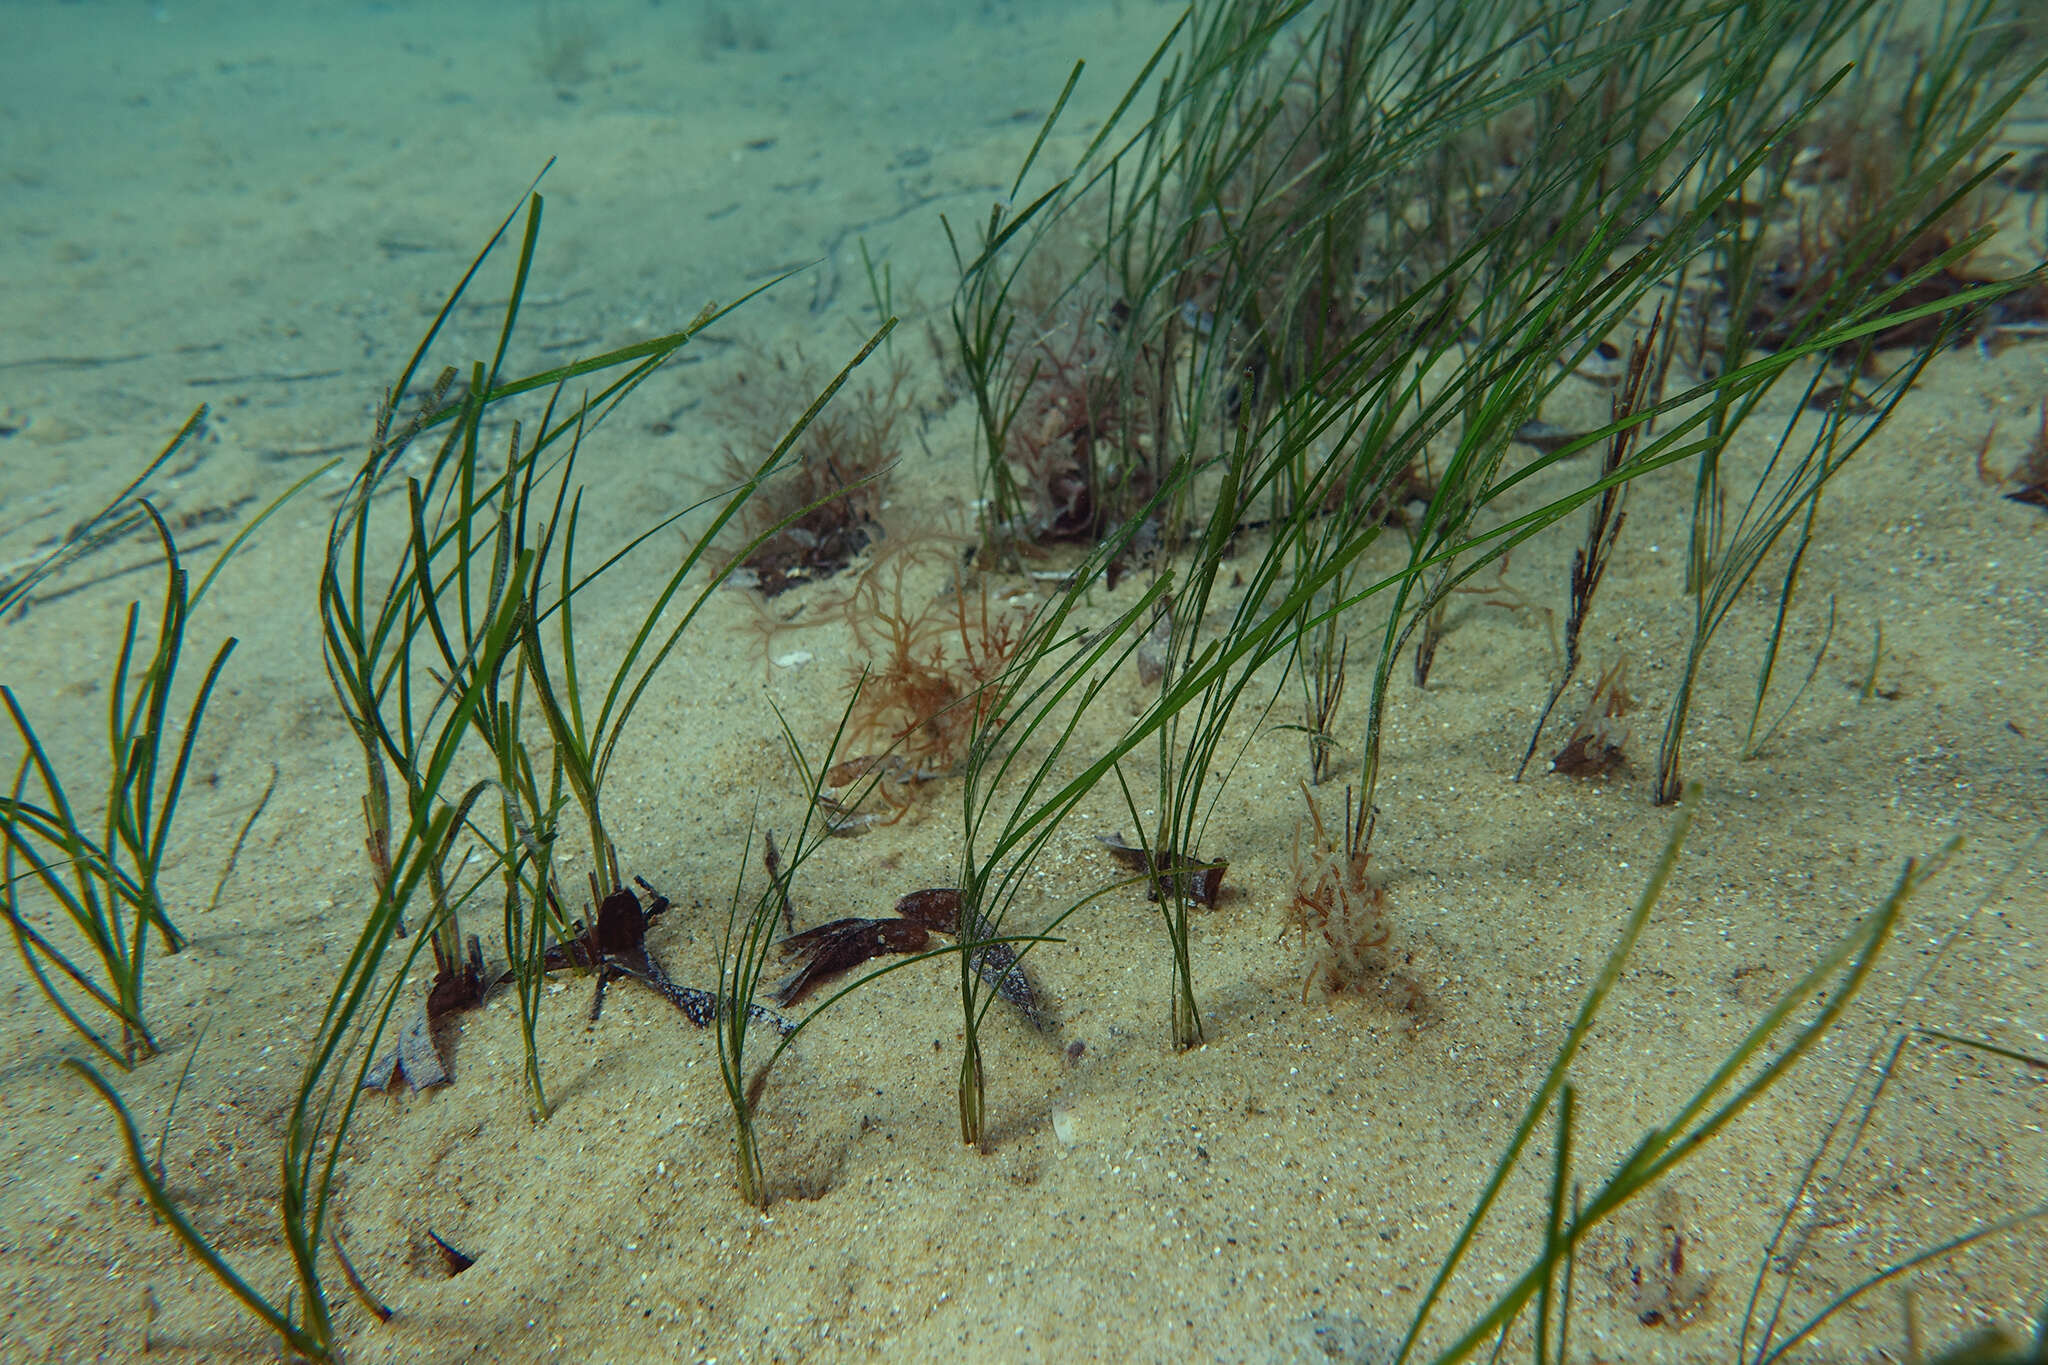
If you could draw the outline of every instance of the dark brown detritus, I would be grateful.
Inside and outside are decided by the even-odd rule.
[[[1601,776],[1613,771],[1626,761],[1624,750],[1630,731],[1622,719],[1634,705],[1625,685],[1627,658],[1623,655],[1601,675],[1567,744],[1551,759],[1551,770],[1575,777]]]
[[[1126,843],[1120,833],[1096,837],[1122,867],[1149,876],[1147,899],[1157,903],[1167,894],[1179,894],[1206,908],[1214,908],[1219,899],[1228,862],[1222,859],[1205,859],[1197,855],[1174,853],[1157,858],[1145,847]]]
[[[776,946],[782,959],[800,959],[799,969],[776,988],[772,997],[785,1008],[797,1003],[818,986],[882,955],[918,953],[927,947],[929,940],[925,926],[910,919],[845,917],[784,937]],[[771,833],[765,841],[764,863],[771,880],[782,887],[779,857]],[[793,927],[794,911],[785,893],[782,902],[784,923]]]
[[[948,935],[958,934],[959,890],[952,888],[932,888],[908,893],[898,899],[895,907],[899,915],[921,925],[928,930]]]
[[[428,1237],[441,1254],[449,1278],[459,1275],[475,1264],[475,1259],[460,1251],[436,1233],[433,1229],[429,1228],[426,1233]]]
[[[1023,1014],[1028,1022],[1043,1032],[1054,1027],[1052,1019],[1041,1007],[1035,987],[1027,975],[1016,949],[1008,942],[983,943],[972,955],[972,965],[977,975]],[[933,888],[905,894],[896,904],[897,913],[935,933],[950,936],[959,935],[960,895],[956,888]]]
[[[429,1024],[437,1024],[447,1015],[473,1008],[482,1002],[487,988],[480,939],[475,935],[469,935],[467,959],[456,963],[448,961],[438,938],[432,944],[437,963],[437,973],[427,996],[425,1009]]]
[[[1881,283],[1889,287],[1927,270],[1925,275],[1888,302],[1888,308],[1900,312],[1945,300],[1999,278],[1971,262],[1969,251],[1934,271],[1926,268],[1978,234],[1994,215],[1989,193],[1967,185],[1978,174],[1972,165],[1959,166],[1909,213],[1900,215],[1899,196],[1907,190],[1911,169],[1901,154],[1904,129],[1887,125],[1868,110],[1844,109],[1818,117],[1806,129],[1808,149],[1790,178],[1807,189],[1792,199],[1797,215],[1759,277],[1751,305],[1751,325],[1759,345],[1778,350],[1831,304],[1851,277],[1881,268]],[[2034,282],[1960,314],[1937,312],[1886,327],[1868,339],[1870,349],[1919,348],[1945,340],[1954,345],[2009,327],[2030,327],[2041,320],[2048,292]],[[1946,207],[1930,222],[1918,218],[1923,206],[1946,201]],[[1834,358],[1845,363],[1860,359],[1857,345],[1838,350]]]
[[[799,1002],[815,987],[877,957],[892,953],[905,954],[923,951],[930,942],[925,928],[911,921],[898,918],[877,919],[851,917],[838,919],[785,938],[776,945],[783,958],[801,958],[802,966],[774,990],[773,997],[785,1009]]]
[[[2028,449],[2008,476],[2008,480],[2019,485],[2016,490],[2005,494],[2007,499],[2048,510],[2048,399],[2041,404],[2040,426]]]
[[[959,934],[959,892],[951,888],[935,888],[908,893],[898,900],[896,918],[841,918],[785,938],[777,945],[784,958],[802,958],[798,971],[776,988],[774,999],[785,1008],[798,1002],[816,986],[882,955],[925,952],[932,932],[951,937]],[[987,943],[975,951],[972,962],[978,975],[1024,1014],[1036,1028],[1050,1027],[1014,949],[1008,943]]]
[[[675,983],[648,950],[645,939],[648,924],[671,908],[670,900],[656,892],[643,878],[634,879],[652,898],[645,908],[631,888],[620,886],[600,904],[595,926],[584,927],[579,920],[576,937],[548,948],[543,957],[543,970],[595,969],[598,975],[588,1016],[593,1024],[599,1019],[607,987],[612,979],[624,976],[638,981],[670,1002],[694,1025],[707,1028],[717,1020],[718,995]],[[749,1015],[787,1035],[796,1026],[770,1011],[749,1004]],[[510,970],[498,979],[501,984],[513,978]]]
[[[1106,319],[1071,301],[1046,323],[1024,366],[1030,376],[1007,432],[1006,473],[1018,485],[997,501],[1004,511],[1025,516],[1025,524],[997,528],[1014,541],[1091,543],[1121,517],[1113,482],[1116,460],[1108,455],[1125,441],[1125,391],[1117,369],[1122,350],[1116,307],[1127,317],[1130,310],[1119,302]]]
[[[361,1087],[366,1090],[384,1090],[400,1077],[415,1091],[448,1085],[453,1078],[437,1037],[437,1028],[447,1017],[477,1007],[486,996],[488,985],[479,937],[469,935],[466,959],[451,961],[438,937],[430,941],[437,963],[437,973],[422,1007],[398,1029],[396,1039],[365,1071]]]

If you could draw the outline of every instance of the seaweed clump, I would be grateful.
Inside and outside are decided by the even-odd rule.
[[[1150,487],[1116,452],[1128,442],[1128,411],[1133,397],[1119,335],[1130,313],[1120,301],[1103,312],[1070,301],[1049,311],[1027,356],[1027,375],[1015,417],[1009,425],[996,502],[1007,523],[999,529],[1008,541],[1093,544],[1122,519],[1130,504]]]
[[[899,457],[904,421],[912,406],[907,366],[899,360],[882,380],[844,394],[817,414],[799,439],[794,455],[743,507],[739,521],[747,540],[732,578],[771,599],[797,584],[831,577],[844,569],[881,535],[888,476]],[[723,400],[729,419],[746,434],[726,447],[721,474],[731,484],[745,483],[781,436],[787,412],[803,410],[804,396],[820,388],[800,354],[794,364],[779,356],[739,375]]]
[[[1026,617],[993,600],[984,578],[953,562],[950,541],[935,537],[894,541],[874,554],[842,606],[858,653],[866,659],[851,679],[856,692],[847,726],[854,754],[831,769],[828,785],[843,789],[873,777],[887,813],[860,818],[838,811],[844,832],[858,832],[852,820],[899,819],[924,784],[952,774],[975,735],[998,729],[996,683],[1010,665],[1023,638]],[[948,575],[937,595],[922,596],[935,568]]]
[[[1911,189],[1917,172],[1904,148],[1912,144],[1904,121],[1911,101],[1900,114],[1887,116],[1855,102],[1827,111],[1810,122],[1788,179],[1805,193],[1786,197],[1797,216],[1767,255],[1750,314],[1751,326],[1762,345],[1775,350],[1797,338],[1813,317],[1826,314],[1855,275],[1879,266],[1882,285],[1901,289],[1892,306],[1900,311],[1939,302],[2002,276],[1974,259],[1992,234],[1996,208],[1985,184],[1991,173],[1973,158],[1962,159],[1916,200]],[[1873,350],[1955,344],[2014,326],[2027,327],[2048,316],[2048,290],[2037,282],[2014,289],[1957,316],[1935,311],[1882,328],[1870,338]],[[1900,215],[1901,202],[1936,206],[1930,211]],[[1858,357],[1855,347],[1843,347],[1834,358],[1845,363]]]
[[[1397,965],[1383,889],[1369,877],[1367,842],[1351,821],[1352,804],[1348,791],[1345,799],[1346,825],[1341,841],[1332,838],[1309,786],[1303,785],[1312,834],[1305,856],[1300,828],[1293,849],[1294,891],[1286,912],[1286,923],[1307,939],[1313,934],[1320,942],[1304,979],[1303,1001],[1320,987],[1327,995],[1347,994],[1369,999],[1391,1010],[1408,1014],[1417,1028],[1435,1020],[1435,1005],[1421,984]]]

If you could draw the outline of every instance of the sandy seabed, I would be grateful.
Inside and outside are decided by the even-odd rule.
[[[1396,688],[1375,864],[1430,1022],[1301,990],[1309,953],[1287,930],[1301,739],[1271,727],[1253,739],[1207,827],[1228,891],[1195,931],[1208,1046],[1183,1056],[1168,1048],[1166,955],[1156,916],[1134,892],[1087,910],[1032,962],[1061,1019],[1055,1037],[991,1015],[990,1153],[959,1145],[954,1106],[959,1006],[950,970],[899,971],[837,1008],[777,1069],[764,1105],[770,1210],[739,1203],[713,1043],[651,994],[621,985],[592,1027],[582,980],[556,986],[541,1037],[556,1114],[539,1127],[525,1113],[516,1005],[504,996],[461,1021],[451,1088],[366,1103],[344,1161],[338,1226],[363,1276],[399,1312],[380,1325],[336,1288],[349,1359],[1377,1359],[1399,1336],[1661,851],[1672,816],[1646,800],[1653,745],[1690,618],[1680,587],[1691,478],[1683,469],[1641,483],[1587,643],[1594,662],[1626,652],[1637,697],[1633,767],[1606,781],[1507,780],[1546,691],[1576,521],[1516,552],[1498,591],[1460,600],[1428,689]],[[1072,127],[1104,112],[1173,13],[1152,2],[718,7],[615,3],[537,11],[452,2],[417,5],[0,5],[0,560],[23,558],[109,497],[204,402],[202,439],[151,487],[192,561],[323,458],[359,456],[379,394],[479,243],[548,157],[546,226],[524,333],[532,366],[659,334],[789,268],[804,267],[650,382],[587,455],[594,535],[627,534],[704,493],[730,436],[720,395],[751,356],[847,357],[873,324],[862,239],[896,280],[922,429],[893,485],[901,525],[958,520],[973,489],[971,427],[923,340],[953,279],[938,216],[972,223],[1000,196],[1075,55],[1091,59]],[[1786,1085],[1584,1249],[1574,1354],[1613,1361],[1732,1359],[1767,1237],[1845,1089],[1900,1026],[2048,1052],[2048,885],[2024,842],[2048,820],[2048,516],[1979,478],[2021,458],[2048,392],[2048,345],[1948,353],[1827,495],[1787,639],[1801,673],[1834,601],[1834,645],[1779,734],[1751,761],[1738,758],[1771,592],[1755,594],[1714,645],[1685,760],[1706,791],[1690,841],[1639,950],[1578,1064],[1582,1174],[1593,1180],[1684,1097],[1813,959],[1890,890],[1905,860],[1962,835],[1961,851],[1917,898],[1859,1004]],[[321,669],[313,584],[339,471],[284,509],[214,586],[194,627],[194,654],[241,639],[209,716],[166,880],[189,950],[152,963],[148,1006],[167,1050],[121,1082],[145,1132],[157,1132],[187,1049],[206,1030],[165,1151],[171,1187],[245,1274],[283,1293],[274,1208],[277,1145],[303,1051],[365,899],[358,754]],[[0,1359],[269,1359],[277,1350],[143,1207],[103,1107],[55,1063],[79,1048],[17,965],[0,982]],[[856,663],[840,624],[803,633],[804,664],[771,665],[736,594],[721,594],[647,698],[612,784],[613,830],[635,870],[677,901],[650,941],[677,978],[705,985],[750,815],[787,824],[800,795],[768,698],[822,746]],[[1884,1264],[2048,1198],[2048,1072],[1917,1041],[1811,1225],[1791,1299],[1796,1321]],[[0,669],[60,755],[91,762],[127,601],[160,590],[145,543],[112,546],[0,627]],[[799,917],[870,914],[951,874],[950,800],[826,851],[798,885]],[[1930,1343],[2040,1311],[2048,1237],[2038,1225],[1975,1246],[1905,1278]],[[1541,1155],[1460,1277],[1438,1320],[1460,1323],[1535,1251]],[[1056,838],[1019,913],[1053,913],[1112,872],[1092,836],[1122,824],[1105,795]],[[1806,1359],[1903,1359],[1903,1300],[1884,1288],[1824,1329]],[[490,275],[444,348],[464,362],[491,342],[503,279]],[[623,579],[584,618],[594,653],[616,648],[637,596]],[[201,907],[274,764],[279,783],[216,909]],[[1118,678],[1092,722],[1113,735],[1144,694]],[[1567,386],[1553,419],[1598,418],[1605,393]],[[476,1259],[449,1279],[428,1229]],[[1879,626],[1878,695],[1862,697]]]

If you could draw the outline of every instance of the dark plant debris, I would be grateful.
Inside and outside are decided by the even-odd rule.
[[[436,1030],[445,1018],[481,1005],[489,986],[479,938],[474,935],[468,937],[466,959],[451,962],[438,939],[432,942],[438,971],[422,1006],[400,1029],[396,1040],[364,1073],[362,1089],[383,1091],[402,1075],[410,1090],[417,1091],[447,1085],[454,1079],[436,1037]]]
[[[644,943],[648,925],[671,908],[671,902],[638,877],[634,879],[652,898],[645,908],[632,888],[622,886],[607,896],[599,907],[596,924],[585,928],[579,921],[577,937],[548,948],[543,959],[543,970],[596,969],[598,976],[589,1013],[592,1024],[599,1019],[607,986],[618,977],[635,979],[673,1004],[694,1025],[707,1028],[717,1020],[718,997],[715,993],[676,984]],[[756,1021],[769,1024],[786,1036],[795,1025],[760,1006],[749,1005],[749,1013]],[[499,984],[512,979],[509,971],[499,978]]]
[[[1120,300],[1104,311],[1071,299],[1045,317],[1028,357],[1028,378],[1007,433],[1005,473],[1014,486],[1001,491],[996,507],[1016,520],[999,529],[1016,540],[1040,544],[1095,541],[1149,490],[1141,475],[1120,465],[1116,454],[1130,441],[1130,409],[1141,402],[1118,375],[1125,356],[1120,331],[1131,310]]]
[[[816,987],[875,958],[890,954],[911,954],[928,950],[931,934],[958,936],[960,896],[954,888],[935,888],[907,893],[896,902],[896,918],[841,918],[785,938],[777,945],[783,956],[801,960],[798,970],[775,990],[774,999],[785,1008],[796,1003]],[[986,943],[974,951],[973,964],[978,975],[1023,1014],[1034,1027],[1046,1030],[1050,1023],[1013,947],[1006,943]]]
[[[427,1231],[428,1237],[441,1254],[449,1279],[459,1275],[475,1264],[474,1258],[457,1249],[429,1227]]]
[[[1206,908],[1214,908],[1218,903],[1228,862],[1222,859],[1205,859],[1197,855],[1173,853],[1158,857],[1142,846],[1127,843],[1120,833],[1096,837],[1121,866],[1150,877],[1147,893],[1148,900],[1157,902],[1170,892],[1185,895],[1187,899]]]
[[[1633,701],[1625,687],[1627,660],[1625,654],[1601,675],[1570,738],[1551,760],[1551,770],[1573,777],[1601,776],[1614,771],[1627,761],[1624,750],[1631,730],[1622,719],[1633,708]]]
[[[1751,324],[1759,344],[1777,350],[1826,307],[1863,259],[1887,261],[1882,283],[1895,286],[1924,271],[1947,252],[1966,243],[1990,221],[1994,211],[1983,192],[1964,193],[1936,222],[1895,228],[1886,217],[1905,174],[1892,128],[1872,124],[1868,111],[1849,110],[1819,119],[1807,129],[1808,148],[1792,177],[1806,192],[1789,201],[1798,212],[1762,273],[1751,308]],[[1938,312],[1881,329],[1868,339],[1870,351],[1962,343],[2009,329],[2030,330],[2048,316],[2048,286],[2037,278],[1959,315]],[[1971,253],[1927,273],[1889,302],[1895,312],[1935,304],[2000,277],[1972,262]],[[1851,346],[1836,354],[1839,361],[1868,363],[1869,354]],[[1962,167],[1947,188],[1959,188],[1971,170]]]
[[[1033,1026],[1043,1031],[1053,1028],[1053,1021],[1041,1005],[1035,986],[1026,974],[1016,949],[1007,942],[984,943],[973,953],[972,964],[978,976],[1018,1009]],[[959,935],[960,895],[955,888],[933,888],[905,894],[895,905],[899,914],[920,924],[932,932],[948,936]]]
[[[479,937],[469,935],[467,959],[461,962],[449,962],[438,940],[433,945],[437,961],[437,974],[427,996],[425,1008],[429,1024],[437,1023],[447,1015],[473,1008],[482,1003],[487,989],[484,963]]]
[[[2048,510],[2048,399],[2041,404],[2041,424],[2027,451],[2007,479],[2018,486],[2015,490],[2004,495],[2010,500]]]
[[[774,1000],[785,1008],[798,1003],[817,986],[881,955],[918,953],[926,948],[930,939],[924,927],[908,919],[848,917],[834,920],[782,939],[777,946],[784,959],[800,959],[801,967],[774,990]]]

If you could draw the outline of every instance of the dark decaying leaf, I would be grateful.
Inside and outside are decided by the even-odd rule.
[[[608,982],[621,976],[636,980],[666,999],[696,1027],[708,1027],[717,1020],[719,998],[715,993],[677,984],[648,950],[645,940],[648,925],[671,907],[671,902],[640,878],[635,879],[651,898],[645,907],[632,889],[622,887],[607,896],[599,908],[596,926],[579,926],[576,937],[548,948],[543,956],[543,971],[596,968],[599,973],[589,1015],[593,1023],[599,1017]],[[787,1036],[795,1025],[761,1006],[748,1004],[749,1016]],[[499,976],[497,985],[512,980],[512,971]]]
[[[363,1089],[384,1090],[401,1074],[411,1090],[418,1091],[448,1084],[453,1080],[434,1035],[436,1026],[446,1017],[478,1006],[485,996],[488,986],[479,938],[469,936],[467,958],[459,963],[444,963],[419,1010],[409,1017],[393,1046],[375,1060],[364,1074]]]
[[[1177,890],[1195,903],[1211,909],[1217,905],[1228,861],[1220,859],[1205,859],[1195,855],[1175,853],[1157,859],[1147,848],[1126,842],[1120,833],[1096,837],[1121,865],[1132,871],[1147,874],[1151,880],[1147,890],[1148,900],[1158,901],[1167,889]]]
[[[1023,1014],[1028,1022],[1042,1031],[1054,1026],[1041,1005],[1035,988],[1014,948],[1008,943],[988,943],[973,952],[972,964],[977,975]],[[958,936],[960,917],[960,895],[956,888],[933,888],[907,893],[896,902],[897,913],[935,933]]]
[[[475,1259],[460,1251],[429,1228],[426,1233],[442,1255],[450,1278],[462,1273],[475,1263]]]
[[[789,936],[777,945],[783,957],[801,959],[799,969],[774,990],[775,1001],[785,1007],[795,1004],[816,987],[881,955],[923,952],[929,945],[929,934],[959,935],[960,896],[956,888],[931,888],[906,894],[896,902],[896,918],[841,918]],[[973,951],[972,964],[978,976],[1041,1030],[1051,1026],[1015,950],[1007,943],[988,943]]]
[[[929,931],[949,935],[958,934],[959,892],[953,888],[932,888],[912,892],[900,897],[895,906],[898,915],[921,925]]]
[[[915,953],[923,950],[929,941],[924,927],[908,919],[841,918],[784,939],[777,945],[783,958],[801,958],[802,966],[775,990],[774,999],[785,1008],[796,1003],[817,986],[876,957],[891,953]]]

